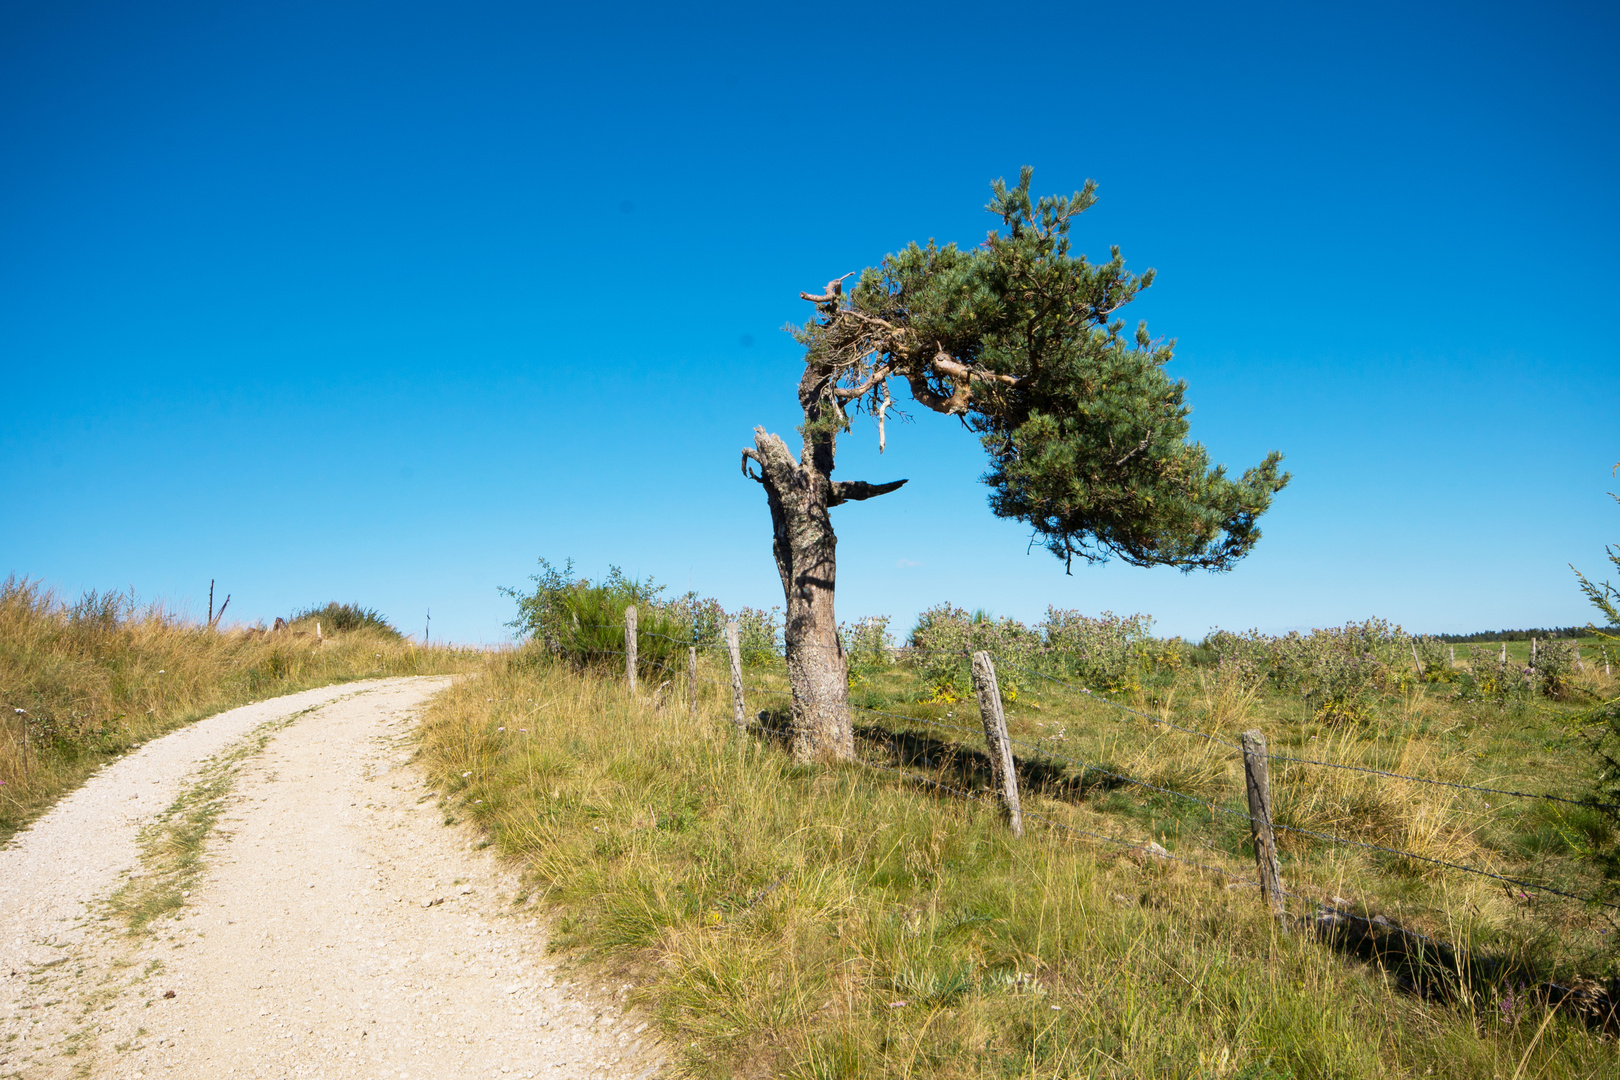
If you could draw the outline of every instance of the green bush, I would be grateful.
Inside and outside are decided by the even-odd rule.
[[[972,693],[970,657],[974,651],[989,651],[996,661],[998,684],[1004,697],[1013,700],[1028,680],[1024,671],[1035,669],[1042,660],[1043,644],[1039,635],[1013,618],[997,618],[982,610],[971,613],[946,603],[923,611],[908,640],[915,652],[912,660],[934,699],[948,701],[963,699]]]
[[[755,668],[773,663],[783,658],[782,617],[779,606],[763,610],[744,606],[735,616],[739,629],[739,649],[744,667]]]
[[[294,614],[290,621],[294,623],[315,620],[319,621],[324,632],[350,632],[360,630],[371,630],[395,640],[401,640],[403,635],[376,610],[356,604],[341,604],[334,601],[319,607],[312,606]]]
[[[684,668],[688,646],[709,647],[722,641],[726,614],[717,601],[690,592],[672,600],[662,599],[663,588],[650,577],[642,581],[627,576],[617,567],[610,566],[607,575],[596,583],[576,576],[572,558],[559,567],[541,557],[539,573],[531,576],[532,590],[501,587],[517,604],[517,617],[507,625],[547,655],[567,660],[576,667],[622,665],[625,652],[624,619],[627,607],[636,606],[638,670],[648,676]]]
[[[861,676],[885,670],[891,666],[893,641],[888,631],[890,616],[869,616],[841,626],[839,632],[851,676]]]
[[[1156,663],[1167,663],[1174,651],[1152,650],[1151,617],[1146,615],[1118,616],[1109,611],[1094,619],[1074,611],[1048,606],[1046,620],[1038,627],[1047,659],[1062,671],[1106,692],[1115,692],[1131,689],[1138,685],[1140,674]]]

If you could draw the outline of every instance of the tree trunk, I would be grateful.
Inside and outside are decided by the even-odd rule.
[[[813,442],[806,449],[805,462],[797,462],[781,438],[756,427],[754,453],[745,455],[759,465],[773,523],[773,552],[782,582],[786,606],[785,647],[789,682],[792,693],[792,754],[798,761],[852,759],[854,752],[852,727],[847,702],[847,663],[838,637],[834,603],[836,575],[836,539],[828,511],[839,499],[831,478],[831,441],[829,437],[824,470]]]

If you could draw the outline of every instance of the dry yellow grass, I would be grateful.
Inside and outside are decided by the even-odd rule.
[[[171,614],[156,605],[138,606],[120,595],[86,596],[70,606],[37,583],[9,578],[0,588],[0,840],[10,835],[110,758],[180,725],[228,707],[312,687],[361,678],[467,670],[482,658],[468,650],[418,648],[393,635],[371,631],[315,636],[313,625],[266,636],[237,626],[217,632]]]
[[[718,671],[704,666],[700,715],[688,716],[679,692],[662,708],[629,696],[616,678],[579,675],[524,654],[493,660],[483,674],[444,692],[427,713],[420,757],[437,779],[447,816],[475,820],[557,912],[555,945],[633,972],[665,1031],[677,1076],[906,1077],[1213,1077],[1275,1080],[1323,1077],[1510,1077],[1523,1059],[1526,1077],[1609,1077],[1619,1066],[1613,1045],[1559,1020],[1536,1037],[1536,1021],[1426,1004],[1398,992],[1372,970],[1309,941],[1278,934],[1252,894],[1180,865],[1133,859],[1031,819],[1025,840],[1015,843],[992,808],[942,794],[875,765],[797,766],[769,739],[735,734]],[[1030,791],[1027,807],[1065,820],[1102,822],[1141,838],[1156,820],[1110,804],[1118,790],[1078,800]],[[1174,755],[1169,734],[1147,732],[1138,751],[1117,731],[1094,742],[1144,766]],[[1165,769],[1220,780],[1208,747]],[[1317,806],[1357,797],[1348,787],[1319,792]],[[1452,939],[1468,941],[1474,927],[1453,921]],[[1064,723],[1083,736],[1087,717],[1070,713]],[[1332,861],[1310,864],[1331,885]],[[1019,718],[1057,714],[1052,702]]]

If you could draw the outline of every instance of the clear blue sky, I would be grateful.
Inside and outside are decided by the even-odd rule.
[[[882,459],[868,422],[841,443],[841,477],[912,480],[899,494],[838,509],[841,617],[889,612],[902,624],[940,600],[1035,619],[1046,605],[1154,614],[1163,632],[1197,636],[1213,626],[1285,630],[1379,615],[1426,632],[1587,621],[1567,563],[1601,573],[1604,543],[1620,541],[1618,356],[1620,23],[1611,5],[1038,5],[637,5],[7,2],[0,6],[0,475],[0,568],[60,589],[125,588],[201,613],[211,577],[245,620],[335,598],[376,606],[409,631],[464,641],[500,641],[512,607],[496,586],[523,582],[541,555],[599,574],[610,564],[739,606],[780,604],[762,490],[737,470],[755,423],[791,435],[799,358],[780,326],[809,313],[796,294],[928,236],[975,244],[989,227],[988,182],[1032,164],[1038,190],[1068,192],[1095,178],[1102,200],[1077,226],[1078,248],[1160,272],[1130,316],[1180,341],[1172,372],[1190,383],[1194,436],[1235,469],[1279,448],[1296,479],[1276,501],[1255,554],[1228,575],[1063,566],[987,511],[977,442],[942,416],[891,429]]]

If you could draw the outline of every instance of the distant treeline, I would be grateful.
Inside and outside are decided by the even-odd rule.
[[[1559,628],[1540,628],[1488,631],[1465,634],[1437,634],[1432,637],[1447,643],[1475,643],[1509,641],[1525,641],[1531,638],[1543,639],[1556,638],[1577,638],[1592,635],[1592,627],[1563,627]],[[1620,636],[1620,627],[1597,628],[1599,632]]]

